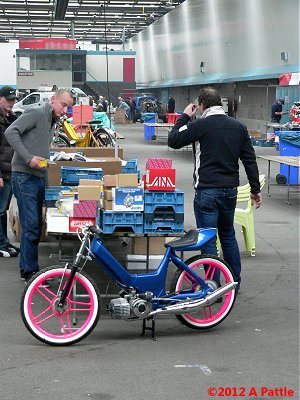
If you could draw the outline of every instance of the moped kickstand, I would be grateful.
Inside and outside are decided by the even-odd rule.
[[[155,336],[155,318],[153,317],[148,317],[150,318],[145,318],[143,321],[142,328],[142,332],[141,336],[144,336],[146,331],[147,330],[151,330],[151,339],[155,341],[157,341],[157,338]],[[151,320],[151,327],[147,327],[146,325],[146,321],[148,321]]]

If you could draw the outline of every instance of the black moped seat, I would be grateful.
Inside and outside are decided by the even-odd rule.
[[[165,247],[170,247],[175,250],[182,247],[191,246],[197,244],[199,232],[197,230],[193,229],[194,230],[189,230],[184,236],[179,239],[173,240],[173,241],[166,244],[165,243]]]

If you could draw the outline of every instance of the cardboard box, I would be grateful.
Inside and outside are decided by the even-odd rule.
[[[96,179],[80,179],[79,181],[79,185],[82,186],[99,186],[101,187],[103,182],[102,180]]]
[[[172,161],[171,159],[159,158],[148,158],[146,164],[146,169],[150,169],[152,168],[156,169],[165,168],[172,168]]]
[[[169,169],[150,169],[146,171],[145,182],[145,189],[152,191],[174,191],[176,187],[176,170],[171,168]]]
[[[133,238],[133,250],[132,250],[135,255],[146,255],[147,253],[147,238],[149,241],[149,254],[154,255],[159,255],[164,254],[166,249],[165,248],[166,238],[162,236],[158,237],[137,237]]]
[[[146,255],[138,255],[128,254],[126,258],[126,265],[128,270],[138,270],[145,271],[146,269]],[[149,264],[148,269],[151,270],[156,270],[163,258],[163,255],[150,255],[149,258]]]
[[[109,190],[104,190],[104,199],[110,201],[112,201],[113,200],[112,195],[112,191],[111,189]]]
[[[112,189],[112,195],[113,199],[112,210],[115,211],[136,212],[140,212],[144,210],[143,188],[127,187],[118,187]]]
[[[84,156],[89,157],[98,157],[102,158],[111,157],[115,157],[115,148],[113,147],[104,147],[100,148],[94,147],[56,147],[48,149],[52,152],[76,153],[77,151],[83,153]],[[122,159],[123,159],[123,149],[119,147],[118,150],[118,157]]]
[[[112,206],[113,202],[112,200],[108,200],[104,199],[103,202],[103,209],[107,211],[112,211]]]
[[[60,186],[61,182],[61,166],[76,166],[88,168],[102,168],[104,174],[117,174],[121,173],[122,166],[122,162],[119,158],[110,158],[94,158],[93,161],[82,162],[76,161],[58,161],[54,163],[49,164],[48,173],[48,186]]]
[[[114,115],[114,123],[117,124],[126,124],[127,122],[126,114],[125,109],[117,109]]]
[[[100,201],[101,193],[101,187],[99,186],[78,186],[78,199],[79,201],[86,200],[93,200]]]
[[[104,175],[103,180],[103,186],[108,188],[115,187],[118,185],[118,175]]]
[[[73,217],[88,218],[96,218],[97,214],[97,209],[99,205],[99,202],[95,200],[86,200],[82,201],[76,201],[74,202],[73,211]]]
[[[118,178],[117,185],[115,186],[122,187],[137,187],[138,185],[138,176],[135,172],[134,174],[118,174]]]
[[[74,105],[73,108],[72,113],[73,119],[72,123],[73,125],[80,124],[86,124],[88,120],[89,121],[93,120],[93,107],[89,105]]]
[[[84,227],[88,225],[96,225],[96,218],[81,218],[69,217],[69,232],[77,232],[78,229],[82,229]]]

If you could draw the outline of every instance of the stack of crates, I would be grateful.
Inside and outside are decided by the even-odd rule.
[[[184,192],[177,189],[171,192],[153,191],[144,190],[144,233],[150,234],[161,233],[184,233]]]
[[[61,191],[66,190],[66,191],[70,190],[70,187],[68,186],[52,186],[50,187],[45,189],[45,203],[46,207],[55,207]]]

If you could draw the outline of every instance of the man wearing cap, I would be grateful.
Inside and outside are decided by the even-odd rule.
[[[9,208],[12,194],[11,183],[11,162],[13,155],[13,150],[6,139],[4,133],[7,128],[15,121],[17,117],[12,111],[14,105],[16,100],[16,90],[9,86],[3,86],[0,90],[0,257],[16,257],[19,253],[19,249],[14,246],[9,242],[7,232],[7,211]]]
[[[275,123],[280,123],[281,118],[284,113],[282,110],[282,107],[284,104],[285,103],[284,98],[279,98],[272,104],[271,111],[271,121]]]
[[[73,97],[71,92],[65,89],[60,89],[53,94],[50,101],[41,106],[27,109],[5,132],[6,137],[11,146],[14,150],[14,155],[12,161],[12,190],[17,200],[21,226],[20,261],[20,268],[21,278],[24,278],[26,282],[39,270],[38,259],[38,249],[42,228],[42,213],[47,171],[45,165],[45,159],[49,158],[49,145],[53,137],[55,126],[55,122],[61,117],[65,115],[68,109],[73,103]]]

